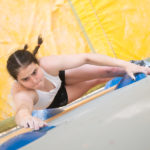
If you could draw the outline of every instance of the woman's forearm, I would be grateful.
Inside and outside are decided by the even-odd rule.
[[[120,67],[125,68],[129,65],[132,64],[126,61],[110,57],[105,55],[97,54],[88,54],[87,57],[87,63],[89,64],[98,65],[107,66]]]
[[[15,117],[15,120],[18,125],[20,125],[21,120],[27,116],[31,116],[31,111],[27,108],[19,108],[21,109],[17,110]]]

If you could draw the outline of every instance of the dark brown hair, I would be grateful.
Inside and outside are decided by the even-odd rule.
[[[25,67],[31,64],[32,63],[38,64],[39,63],[36,57],[36,55],[43,41],[41,37],[39,35],[38,40],[38,44],[35,48],[33,52],[33,55],[31,52],[27,51],[28,47],[28,45],[26,44],[23,49],[19,50],[16,50],[13,54],[12,53],[9,57],[7,61],[7,69],[10,75],[16,80],[17,80],[18,72],[19,68],[21,67]]]

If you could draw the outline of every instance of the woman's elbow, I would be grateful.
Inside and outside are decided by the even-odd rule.
[[[85,53],[80,55],[82,55],[82,58],[83,64],[89,64],[91,60],[90,58],[90,54]]]

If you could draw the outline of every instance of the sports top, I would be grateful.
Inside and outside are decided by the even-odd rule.
[[[42,69],[43,72],[46,79],[50,81],[55,87],[55,88],[47,92],[46,91],[36,90],[36,91],[38,95],[38,101],[34,106],[33,105],[34,109],[38,110],[36,109],[46,109],[49,105],[50,107],[50,105],[53,101],[61,85],[61,81],[59,77],[60,76],[53,76],[49,74]]]

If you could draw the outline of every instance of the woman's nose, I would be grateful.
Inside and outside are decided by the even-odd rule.
[[[33,83],[38,83],[38,81],[35,77],[31,77]]]

